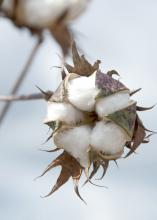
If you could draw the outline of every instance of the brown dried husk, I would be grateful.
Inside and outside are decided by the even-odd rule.
[[[88,62],[84,55],[80,56],[77,50],[76,44],[74,41],[72,44],[72,55],[73,65],[75,66],[72,66],[67,63],[65,63],[65,66],[69,73],[73,73],[77,74],[81,76],[89,76],[97,70],[99,69],[99,64],[102,62],[99,60],[97,60],[93,65]],[[63,73],[62,75],[66,76],[66,74],[64,70],[63,69]]]
[[[74,189],[76,193],[82,201],[84,201],[80,195],[78,188],[78,183],[82,173],[83,168],[80,165],[75,158],[74,158],[66,152],[65,151],[60,155],[55,159],[55,160],[51,162],[45,170],[40,177],[43,176],[49,171],[54,168],[58,166],[61,166],[61,171],[56,183],[53,187],[49,194],[48,194],[44,197],[47,197],[54,193],[57,190],[68,181],[70,177],[72,178],[74,186]]]
[[[132,139],[130,142],[126,143],[126,147],[130,149],[126,156],[124,157],[126,158],[136,151],[136,150],[140,145],[140,144],[144,142],[146,137],[146,132],[147,130],[143,125],[140,119],[139,118],[139,117],[136,113],[136,117],[134,131]]]

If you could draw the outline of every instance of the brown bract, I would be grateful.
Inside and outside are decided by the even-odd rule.
[[[72,48],[72,55],[73,63],[74,65],[72,66],[66,63],[65,62],[65,66],[69,73],[73,73],[77,74],[81,76],[89,76],[97,70],[99,69],[99,64],[102,62],[99,60],[97,60],[93,65],[89,63],[86,59],[84,55],[80,56],[78,52],[76,47],[76,43],[74,42],[73,41]],[[63,69],[63,74],[62,74],[65,78],[66,74],[64,70]]]
[[[48,171],[55,167],[60,166],[61,166],[61,171],[56,183],[48,195],[44,196],[46,197],[49,196],[57,190],[64,184],[68,181],[70,177],[72,178],[74,186],[74,189],[76,193],[82,201],[84,201],[80,195],[79,192],[78,187],[78,183],[82,173],[83,168],[80,165],[75,158],[74,158],[70,155],[64,151],[61,155],[58,156],[55,160],[50,163],[41,176],[45,175]]]

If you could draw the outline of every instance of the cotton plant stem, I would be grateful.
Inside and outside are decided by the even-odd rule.
[[[35,100],[44,99],[44,95],[41,93],[33,93],[35,94],[23,95],[10,95],[6,96],[4,95],[0,95],[0,102],[5,102],[20,101],[26,101]]]
[[[36,44],[35,45],[25,65],[18,78],[14,84],[14,85],[10,93],[11,95],[15,95],[17,93],[25,78],[31,65],[36,54],[42,42],[42,38],[40,37],[39,37]],[[10,107],[11,103],[12,102],[6,102],[3,108],[2,109],[0,116],[0,125],[1,125]]]
[[[20,101],[27,101],[44,99],[47,100],[53,95],[53,92],[51,91],[46,91],[44,92],[43,90],[43,93],[34,93],[30,94],[16,95],[0,95],[0,102],[5,102]]]
[[[2,3],[3,1],[4,0],[0,0],[0,8]]]

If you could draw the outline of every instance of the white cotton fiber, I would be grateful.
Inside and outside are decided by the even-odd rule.
[[[75,124],[80,122],[83,121],[84,117],[83,113],[82,112],[78,110],[70,104],[68,103],[64,103],[48,102],[47,112],[47,116],[45,121],[56,121],[58,120],[64,122],[68,124]]]
[[[81,127],[76,127],[72,129],[62,132],[57,133],[54,137],[54,141],[56,145],[60,148],[62,148],[70,154],[76,159],[78,160],[83,167],[87,167],[88,165],[88,152],[87,152],[89,148],[90,136],[91,130],[90,126],[79,126]]]
[[[123,91],[116,93],[112,95],[102,98],[99,99],[96,104],[96,111],[99,116],[99,117],[103,118],[103,117],[113,113],[126,107],[130,104],[130,99],[129,91]]]
[[[86,77],[84,76],[71,80],[68,84],[68,97],[70,102],[79,109],[81,110],[90,112],[94,110],[95,100],[95,98],[99,91],[96,87],[95,85],[95,81],[96,73],[93,73],[90,77]]]
[[[108,122],[100,121],[99,123],[98,121],[92,131],[91,136],[91,141],[90,143],[94,150],[99,151],[101,151],[107,154],[114,154],[118,153],[123,150],[123,148],[127,140],[125,133],[123,132],[121,128],[112,122]]]

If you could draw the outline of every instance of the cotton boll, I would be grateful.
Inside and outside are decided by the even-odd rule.
[[[41,28],[46,28],[52,25],[55,20],[61,16],[65,9],[68,5],[67,1],[63,0],[26,0],[22,0],[18,11],[18,16],[20,20],[21,20],[28,25],[32,27]]]
[[[90,143],[94,150],[98,152],[102,151],[103,152],[107,154],[114,154],[118,153],[122,151],[127,139],[126,135],[121,128],[112,122],[108,122],[100,121],[99,123],[98,121],[92,131],[91,136],[91,141]]]
[[[18,2],[17,9],[16,13],[17,12],[16,16],[19,21],[31,27],[40,28],[46,28],[52,26],[54,22],[62,16],[66,11],[68,12],[66,21],[73,19],[79,15],[86,7],[88,2],[88,0],[22,0]],[[4,2],[2,5],[2,9],[6,11],[11,15],[13,11],[14,7],[14,1],[12,0],[4,0]]]
[[[99,117],[103,118],[103,117],[113,113],[126,107],[130,104],[130,99],[129,91],[123,91],[116,93],[112,95],[102,98],[99,99],[96,104],[96,111],[99,116]]]
[[[83,121],[84,117],[83,113],[72,106],[71,104],[65,103],[48,102],[47,114],[46,121],[62,121],[68,124],[75,124],[80,122]]]
[[[56,145],[60,148],[62,148],[70,154],[76,159],[78,160],[83,167],[87,167],[88,165],[89,160],[88,156],[88,152],[90,140],[90,136],[91,130],[90,126],[86,126],[86,125],[84,126],[76,127],[72,129],[66,130],[62,132],[58,132],[58,133],[54,135],[54,141]]]
[[[86,77],[84,76],[71,80],[68,84],[68,97],[70,102],[79,109],[81,110],[90,112],[94,110],[95,102],[95,98],[99,91],[96,87],[95,85],[95,81],[96,73],[93,73],[90,77]]]

